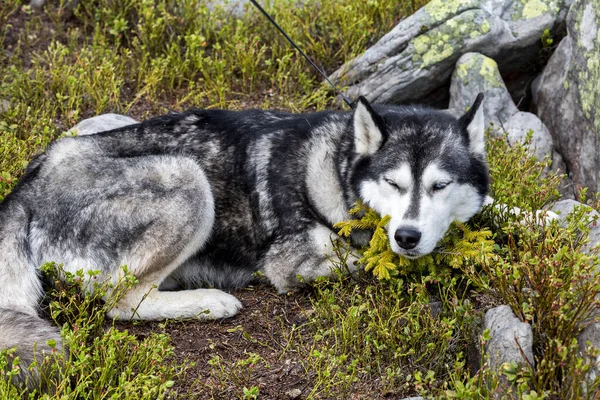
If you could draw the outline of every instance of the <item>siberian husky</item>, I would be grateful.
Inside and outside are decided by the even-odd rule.
[[[302,114],[253,110],[248,111],[196,110],[155,118],[142,123],[94,134],[57,140],[31,162],[14,190],[0,206],[0,349],[17,346],[22,362],[32,361],[34,344],[38,353],[48,350],[47,339],[60,340],[57,328],[38,316],[38,303],[43,293],[38,267],[48,260],[63,264],[66,271],[99,269],[108,279],[119,280],[122,265],[127,265],[140,282],[109,314],[112,318],[153,320],[171,318],[221,318],[234,316],[243,305],[233,296],[219,289],[241,287],[251,280],[255,271],[260,270],[281,293],[297,285],[298,275],[308,280],[331,273],[333,224],[353,218],[348,211],[359,200],[391,219],[387,228],[392,249],[403,257],[416,258],[431,253],[453,220],[466,221],[480,210],[488,192],[488,173],[484,149],[484,126],[480,94],[469,111],[459,118],[427,108],[371,105],[361,97],[352,112],[331,111]]]

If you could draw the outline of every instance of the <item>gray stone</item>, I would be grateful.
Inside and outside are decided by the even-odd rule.
[[[3,113],[9,110],[11,106],[11,105],[10,101],[4,99],[0,99],[0,113]]]
[[[488,310],[485,315],[483,329],[490,329],[491,338],[487,344],[485,350],[489,357],[489,365],[492,370],[497,370],[505,362],[529,363],[533,366],[535,362],[533,355],[533,336],[531,326],[517,318],[512,311],[509,306],[503,305]],[[522,356],[525,355],[526,359]]]
[[[551,210],[559,215],[560,219],[563,220],[570,214],[574,211],[576,207],[585,207],[589,212],[591,218],[596,217],[600,217],[600,213],[594,210],[590,207],[577,201],[569,199],[559,201],[552,206]]]
[[[31,0],[29,4],[31,7],[39,11],[41,11],[47,2],[47,0]],[[65,2],[61,3],[61,6],[65,9],[70,11],[74,10],[77,6],[79,2],[79,0],[70,0]]]
[[[299,398],[302,394],[302,390],[298,388],[296,388],[286,391],[286,394],[287,398],[291,399],[295,399]]]
[[[583,330],[578,337],[578,343],[580,356],[588,358],[587,349],[591,346],[600,351],[600,323],[597,322],[590,325]],[[588,372],[586,379],[586,383],[593,384],[594,380],[600,377],[600,355],[594,357],[594,360],[588,360],[593,362],[593,366]]]
[[[559,15],[564,15],[565,4],[563,0],[433,0],[414,14],[400,22],[397,26],[361,55],[348,62],[331,75],[331,79],[342,86],[348,86],[347,94],[351,99],[363,95],[372,101],[399,103],[417,101],[436,102],[431,97],[447,84],[454,65],[461,55],[474,51],[482,53],[501,61],[500,66],[503,75],[517,72],[539,58],[540,39],[545,29],[553,29],[559,21]]]
[[[567,26],[568,36],[563,39],[550,59],[541,76],[532,89],[538,115],[548,128],[554,140],[554,145],[563,158],[570,176],[577,188],[588,187],[594,192],[600,191],[600,143],[598,139],[600,132],[600,94],[598,83],[600,79],[600,40],[598,40],[598,28],[600,24],[600,0],[575,0],[567,17]]]
[[[252,7],[251,5],[247,6],[250,2],[247,0],[209,0],[207,3],[209,9],[212,10],[218,7],[230,12],[234,16],[238,18],[243,16],[247,7]]]
[[[464,113],[472,104],[478,93],[484,93],[485,97],[483,102],[484,122],[487,128],[492,122],[496,128],[500,126],[519,110],[514,103],[500,75],[496,62],[492,59],[479,53],[465,53],[457,62],[451,79],[449,108],[457,110],[457,114]]]
[[[568,177],[566,165],[561,155],[553,148],[551,171],[563,176],[563,178],[558,189],[563,199],[575,199],[578,195],[575,190],[575,186],[570,178]]]
[[[529,148],[532,154],[540,161],[548,157],[552,157],[553,153],[553,148],[552,137],[546,127],[538,117],[532,113],[519,111],[511,116],[503,125],[504,130],[508,133],[508,140],[511,144],[525,141],[529,132],[532,131],[531,142]]]
[[[553,153],[552,137],[542,122],[533,114],[526,112],[520,112],[514,103],[499,72],[497,64],[494,60],[479,53],[467,53],[460,58],[452,75],[450,90],[450,110],[457,110],[453,113],[458,116],[469,108],[478,93],[482,92],[485,96],[483,105],[485,126],[487,127],[493,124],[494,128],[493,132],[507,132],[509,143],[524,142],[529,131],[533,131],[530,148],[531,153],[541,160],[547,157],[551,157]]]
[[[586,207],[589,218],[589,222],[588,226],[590,230],[588,238],[589,238],[589,243],[587,243],[583,250],[586,251],[599,244],[600,242],[600,213],[599,213],[590,207],[577,201],[569,199],[562,200],[554,204],[550,210],[558,214],[561,221],[561,226],[566,226],[566,217],[573,212],[576,207]]]
[[[138,121],[126,116],[109,113],[86,119],[80,122],[68,131],[70,134],[82,136],[119,128],[125,126],[138,123]]]
[[[31,7],[36,9],[40,9],[45,5],[46,1],[47,0],[31,0],[29,4]]]

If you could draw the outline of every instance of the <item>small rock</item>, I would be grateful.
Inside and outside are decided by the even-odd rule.
[[[596,349],[600,350],[600,323],[597,322],[586,327],[580,334],[578,338],[578,343],[580,356],[586,357],[586,350],[590,345]],[[597,378],[600,377],[600,356],[596,356],[593,367],[588,371],[585,383],[592,385]]]
[[[428,305],[431,317],[433,318],[437,318],[443,311],[443,305],[441,301],[433,301],[428,304]]]
[[[552,206],[551,210],[558,214],[559,214],[561,220],[564,220],[570,214],[574,211],[576,207],[584,207],[590,211],[590,217],[600,217],[600,213],[594,210],[590,207],[577,201],[569,199],[559,201]]]
[[[547,157],[552,157],[553,151],[552,136],[538,117],[531,113],[519,111],[506,87],[498,69],[497,63],[492,59],[479,53],[467,53],[460,58],[452,75],[450,90],[450,108],[456,116],[462,114],[472,103],[472,99],[476,97],[479,92],[484,93],[485,97],[483,103],[484,123],[487,128],[492,124],[496,128],[492,132],[503,133],[505,130],[508,134],[508,140],[511,144],[525,141],[529,131],[533,131],[530,148],[531,153],[541,161]]]
[[[540,161],[553,155],[553,148],[552,137],[546,127],[538,117],[531,113],[519,111],[510,117],[503,125],[504,130],[508,133],[508,141],[512,144],[525,141],[529,130],[533,132],[529,149],[534,156]]]
[[[593,247],[600,243],[600,213],[594,210],[590,207],[577,201],[569,199],[562,200],[554,204],[550,210],[558,214],[561,221],[561,226],[566,226],[566,217],[574,211],[576,207],[584,207],[588,210],[589,220],[590,222],[588,226],[590,228],[589,237],[589,243],[584,247],[584,251]],[[599,221],[595,224],[593,223]]]
[[[300,397],[302,393],[301,389],[295,388],[285,392],[286,396],[290,399],[296,399]]]
[[[68,131],[70,134],[82,136],[115,129],[125,126],[138,123],[138,121],[126,116],[117,114],[109,113],[86,119],[80,122]]]
[[[41,11],[46,4],[48,0],[31,0],[29,4],[32,8],[36,10]],[[61,7],[66,10],[73,11],[77,6],[79,2],[79,0],[69,0],[61,4]]]
[[[478,93],[484,93],[485,97],[483,102],[484,120],[486,128],[492,123],[498,128],[512,116],[517,113],[518,109],[512,100],[498,69],[498,65],[494,60],[479,53],[466,53],[458,60],[451,79],[449,108],[464,113],[472,104]]]
[[[0,113],[3,113],[9,110],[11,106],[11,105],[10,101],[4,99],[0,99]]]
[[[46,3],[46,0],[31,0],[29,4],[32,8],[39,10],[41,10]]]
[[[533,355],[533,336],[531,326],[517,318],[508,305],[503,305],[488,310],[484,318],[484,324],[483,329],[490,329],[491,338],[486,346],[486,352],[489,356],[489,365],[492,370],[498,370],[500,366],[506,362],[528,363],[534,365],[535,361]],[[526,358],[523,358],[523,353]]]

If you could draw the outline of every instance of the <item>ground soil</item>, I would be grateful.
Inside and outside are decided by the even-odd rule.
[[[288,342],[291,338],[298,339],[298,335],[310,336],[311,330],[306,326],[298,328],[307,322],[307,317],[311,314],[310,293],[300,292],[280,296],[269,284],[262,283],[232,293],[244,304],[244,308],[236,317],[211,322],[193,321],[150,322],[139,324],[121,323],[117,325],[120,329],[127,329],[142,339],[151,332],[163,332],[169,334],[175,353],[173,361],[180,363],[191,361],[195,363],[182,378],[177,381],[169,398],[214,398],[225,399],[242,397],[244,387],[258,386],[261,399],[275,399],[304,398],[311,389],[311,373],[303,367],[302,358]],[[248,359],[252,352],[265,359],[252,365],[230,368],[238,361]],[[216,356],[223,358],[224,373],[219,373],[218,368],[208,363]]]

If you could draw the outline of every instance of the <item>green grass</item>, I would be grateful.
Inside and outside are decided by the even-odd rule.
[[[81,2],[73,12],[68,11],[65,0],[49,2],[44,15],[34,12],[18,0],[5,0],[0,6],[0,43],[11,44],[10,55],[0,51],[0,99],[9,100],[10,106],[0,114],[0,177],[0,199],[9,191],[32,156],[78,120],[105,112],[129,113],[138,118],[191,107],[208,107],[236,109],[245,107],[282,108],[294,110],[321,109],[334,102],[329,88],[321,84],[322,80],[273,27],[253,9],[240,19],[233,18],[230,12],[221,8],[210,9],[203,0],[126,0],[122,1],[102,0]],[[371,43],[390,29],[398,19],[424,4],[425,0],[406,2],[390,1],[323,0],[296,7],[295,1],[282,0],[269,3],[266,7],[295,40],[326,70],[331,71],[366,48]],[[12,13],[25,23],[19,30],[10,26]]]
[[[366,397],[419,395],[441,398],[479,399],[508,397],[578,399],[593,398],[598,382],[583,391],[581,383],[591,364],[577,353],[576,335],[593,320],[600,303],[600,282],[597,253],[583,254],[589,217],[583,208],[571,218],[565,228],[552,223],[536,224],[489,207],[467,225],[453,227],[445,243],[446,251],[412,264],[390,254],[378,216],[369,214],[368,227],[379,230],[371,247],[363,254],[369,271],[351,277],[343,273],[338,280],[319,280],[310,286],[313,313],[301,326],[273,323],[289,337],[285,346],[269,345],[282,361],[288,353],[301,356],[309,398],[347,398],[357,391]],[[64,1],[52,1],[40,15],[18,0],[4,0],[0,5],[0,53],[0,200],[13,188],[30,158],[82,118],[106,112],[127,113],[139,119],[186,107],[279,108],[300,111],[336,106],[331,90],[268,23],[255,11],[236,19],[223,9],[210,9],[201,0],[103,0],[82,2],[71,12]],[[192,365],[175,361],[168,336],[158,333],[140,339],[104,320],[105,305],[96,296],[82,297],[79,282],[87,277],[75,275],[65,284],[57,282],[48,307],[70,351],[39,362],[48,373],[43,385],[52,389],[47,395],[32,394],[31,398],[64,399],[97,398],[165,398],[170,388]],[[285,29],[328,72],[359,53],[404,17],[427,1],[308,0],[300,9],[293,0],[263,2]],[[537,211],[558,198],[559,176],[542,176],[547,165],[529,157],[525,146],[510,146],[501,138],[488,141],[493,196],[501,203]],[[481,351],[489,337],[477,329],[486,308],[493,304],[508,304],[519,318],[531,324],[534,333],[536,368],[506,364],[499,373],[490,370]],[[276,367],[254,352],[233,361],[217,354],[210,359],[208,376],[201,377],[207,397],[223,397],[229,388],[235,388],[234,398],[262,398],[250,366],[272,371]],[[0,378],[0,398],[15,399],[29,396],[6,380]],[[0,357],[0,368],[9,378],[17,364],[8,351]],[[122,291],[136,281],[132,278],[122,281]]]

